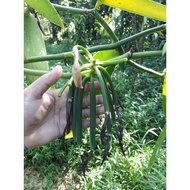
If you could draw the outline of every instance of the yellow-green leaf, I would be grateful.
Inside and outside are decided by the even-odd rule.
[[[117,50],[102,50],[104,51],[99,51],[92,57],[95,59],[97,59],[101,61],[105,61],[116,57],[120,55],[119,54]],[[111,75],[113,72],[115,68],[115,66],[108,66],[110,67],[106,68],[109,74]]]
[[[164,81],[162,89],[162,101],[163,111],[166,118],[166,68],[164,71]]]
[[[164,82],[162,91],[162,95],[166,96],[166,68],[164,71]]]
[[[25,0],[25,1],[28,5],[34,9],[40,14],[46,18],[51,22],[61,27],[62,28],[64,28],[63,24],[60,17],[58,13],[49,0]]]
[[[145,16],[158,20],[166,22],[166,6],[162,4],[149,0],[98,0],[95,7],[96,8],[103,4],[117,8],[119,8],[126,11]]]
[[[95,59],[99,59],[97,60],[103,61],[111,59],[115,57],[119,56],[119,54],[117,50],[105,50],[101,51],[99,51],[92,57]]]
[[[73,133],[71,129],[70,131],[66,136],[65,134],[65,139],[73,138]]]

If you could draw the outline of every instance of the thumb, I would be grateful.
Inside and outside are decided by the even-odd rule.
[[[49,73],[45,74],[32,83],[27,89],[25,89],[30,95],[30,99],[40,99],[45,92],[54,84],[61,78],[62,74],[62,67],[58,65],[52,70]]]

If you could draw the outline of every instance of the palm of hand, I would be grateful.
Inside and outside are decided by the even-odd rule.
[[[31,142],[33,146],[37,146],[45,144],[55,139],[56,138],[61,136],[66,125],[66,103],[67,89],[60,98],[57,95],[59,90],[55,90],[46,93],[42,95],[42,97],[38,99],[33,99],[32,96],[29,96],[29,99],[25,100],[25,115],[30,117],[24,119],[25,125],[25,144],[27,147],[31,145],[27,144],[27,139]],[[30,93],[30,90],[29,90],[25,93]],[[27,114],[28,111],[31,114]],[[27,95],[28,98],[28,94]]]
[[[62,135],[67,123],[66,112],[67,114],[67,107],[66,102],[67,100],[68,88],[64,91],[61,97],[58,97],[59,89],[51,91],[47,91],[50,87],[58,81],[62,74],[62,69],[59,65],[53,69],[53,70],[46,74],[42,76],[24,90],[24,143],[27,148],[30,148],[46,144],[51,141]],[[89,107],[90,103],[90,99],[87,95],[83,100],[82,117],[85,119],[81,122],[83,127],[88,127],[90,124],[89,115],[90,117],[90,111]],[[104,113],[103,99],[101,95],[96,95],[96,105],[98,105],[96,108],[96,114],[100,115]],[[85,92],[89,92],[90,88],[90,84],[89,86],[88,82],[84,89]],[[100,84],[95,82],[95,89],[100,91]],[[100,119],[96,118],[96,122],[97,126],[100,122]]]

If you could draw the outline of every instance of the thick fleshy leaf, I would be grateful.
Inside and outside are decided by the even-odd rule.
[[[162,4],[149,0],[98,0],[95,7],[96,8],[103,4],[117,8],[119,8],[126,11],[145,16],[158,20],[166,22],[166,6]]]
[[[164,81],[162,89],[162,101],[163,111],[166,118],[166,68],[164,71]]]
[[[49,0],[25,0],[26,3],[34,9],[40,14],[46,18],[46,19],[55,24],[61,27],[62,28],[64,28],[63,24],[60,17],[58,13]]]
[[[97,59],[101,61],[105,61],[113,58],[119,56],[119,55],[118,51],[114,50],[102,50],[104,51],[99,51],[92,57],[95,59]]]
[[[92,57],[95,59],[97,59],[101,61],[105,61],[116,57],[120,55],[119,54],[117,50],[102,50],[104,51],[99,51]],[[113,72],[115,68],[115,66],[109,66],[107,69],[108,73],[111,75]]]
[[[24,59],[35,56],[43,56],[47,54],[46,49],[46,48],[42,33],[40,29],[34,16],[30,13],[28,9],[24,9]],[[28,63],[24,64],[24,68],[30,69],[37,70],[49,71],[49,65],[48,61],[38,61],[40,62]],[[40,77],[30,74],[25,74],[26,77],[29,83],[30,84],[31,84]]]

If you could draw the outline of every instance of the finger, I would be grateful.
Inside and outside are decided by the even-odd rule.
[[[105,110],[103,105],[101,106],[97,106],[96,109],[96,115],[101,115],[105,113]],[[82,117],[85,118],[89,118],[90,116],[90,109],[86,108],[87,109],[83,109],[82,112]]]
[[[94,82],[95,90],[97,91],[101,89],[100,85],[101,84],[97,81]],[[91,83],[87,82],[84,88],[84,92],[89,92],[90,90],[90,84]]]
[[[88,119],[84,120],[82,120],[82,124],[83,128],[86,128],[90,126],[90,120]],[[96,118],[96,125],[99,125],[101,122],[99,118]]]
[[[90,97],[89,96],[85,96],[83,99],[83,108],[86,108],[90,106]],[[103,104],[103,99],[102,95],[96,95],[96,105],[101,104]]]
[[[46,74],[37,79],[36,81],[32,83],[29,87],[25,89],[28,92],[30,92],[30,99],[40,99],[45,92],[54,84],[59,80],[62,74],[62,67],[60,66],[56,66],[55,68]]]
[[[97,106],[96,109],[96,115],[101,115],[105,113],[105,110],[103,105],[99,106]]]

